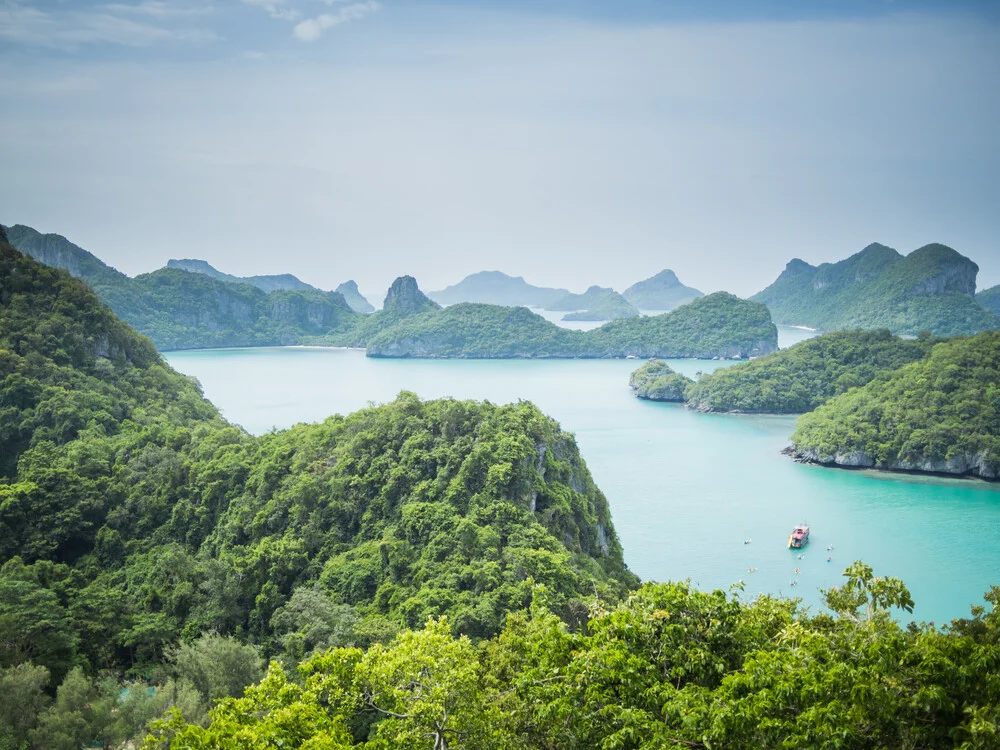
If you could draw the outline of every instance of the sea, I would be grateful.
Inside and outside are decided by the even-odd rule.
[[[446,397],[505,403],[530,400],[574,435],[594,480],[607,497],[628,566],[644,580],[689,580],[704,590],[728,589],[747,600],[764,593],[799,598],[813,613],[823,610],[821,591],[843,582],[843,570],[856,559],[866,561],[878,575],[902,578],[916,603],[912,615],[900,613],[901,618],[940,624],[968,615],[992,584],[1000,585],[1000,485],[980,481],[825,468],[798,464],[780,453],[794,430],[795,417],[700,414],[680,406],[636,400],[627,385],[629,375],[641,362],[630,360],[452,360],[368,359],[361,350],[299,347],[174,351],[164,355],[176,370],[199,379],[205,394],[228,419],[256,435],[390,401],[403,389],[428,399]],[[689,377],[733,364],[726,361],[676,360],[669,365]],[[811,541],[800,551],[787,549],[788,534],[799,522],[811,525]],[[815,334],[810,330],[780,327],[779,342],[785,347]]]

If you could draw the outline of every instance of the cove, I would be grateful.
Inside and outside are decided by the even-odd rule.
[[[628,376],[639,362],[606,360],[399,360],[366,358],[363,351],[294,347],[169,352],[164,357],[178,370],[199,379],[206,395],[230,420],[257,434],[392,400],[400,390],[410,390],[425,398],[453,397],[504,403],[530,399],[575,436],[595,480],[608,498],[629,567],[645,580],[688,579],[704,589],[727,588],[742,579],[747,599],[761,592],[799,597],[813,608],[820,608],[819,589],[839,584],[844,567],[862,558],[880,574],[903,578],[915,599],[914,619],[940,623],[967,615],[991,584],[1000,583],[1000,486],[982,482],[839,470],[797,464],[780,454],[794,426],[794,417],[713,415],[693,413],[682,406],[635,400],[627,386]],[[812,539],[799,558],[785,546],[792,525],[804,521],[812,525]],[[669,364],[690,377],[730,363],[680,359]]]

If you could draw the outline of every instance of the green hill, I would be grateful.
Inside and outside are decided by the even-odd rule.
[[[179,640],[189,644],[205,632],[251,644],[262,654],[300,658],[314,646],[289,636],[286,613],[303,603],[346,619],[338,637],[367,644],[435,616],[448,615],[456,631],[483,638],[498,633],[507,613],[528,607],[534,585],[545,584],[555,608],[572,621],[581,615],[580,599],[597,591],[613,602],[637,580],[625,568],[606,500],[594,484],[571,437],[529,403],[504,406],[447,400],[426,403],[407,393],[388,405],[255,438],[224,422],[191,381],[166,366],[150,342],[122,323],[77,279],[27,258],[0,241],[0,582],[0,686],[23,673],[10,670],[42,668],[53,688],[75,665],[117,676],[130,668],[149,675]]]
[[[631,311],[633,316],[639,313],[613,289],[595,286],[590,287],[582,294],[569,293],[557,299],[544,308],[553,311],[565,311],[569,312],[590,310],[599,306],[617,303],[617,307]]]
[[[651,278],[635,283],[623,292],[623,297],[638,310],[671,310],[704,295],[698,290],[681,283],[673,271],[668,269],[662,271]]]
[[[977,293],[976,297],[976,301],[980,303],[983,307],[997,315],[1000,315],[1000,284]]]
[[[725,293],[718,293],[700,299],[669,314],[612,321],[597,329],[585,332],[563,329],[526,309],[463,303],[439,310],[431,310],[386,324],[366,342],[369,356],[383,357],[514,358],[575,358],[673,357],[718,358],[745,357],[774,351],[777,347],[776,330],[764,305],[745,301]],[[379,314],[374,314],[372,325],[381,325]]]
[[[952,249],[940,244],[927,245],[904,257],[893,250],[877,243],[840,262],[814,267],[798,259],[793,260],[773,284],[751,299],[767,304],[778,324],[803,325],[824,330],[889,328],[892,332],[913,335],[925,330],[937,335],[969,334],[1000,327],[1000,319],[976,304],[974,296],[978,266]]]
[[[802,460],[830,465],[977,476],[995,480],[1000,470],[1000,379],[1000,332],[986,332],[970,338],[961,338],[936,344],[927,357],[837,397],[800,418],[792,441],[791,454]]]
[[[927,355],[933,345],[933,340],[901,340],[884,329],[872,331],[848,331],[829,333],[799,343],[792,347],[704,375],[687,390],[688,406],[702,411],[758,413],[803,413],[811,410],[836,395],[860,386]]]

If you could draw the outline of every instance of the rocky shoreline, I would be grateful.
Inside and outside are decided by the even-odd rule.
[[[945,460],[928,458],[922,461],[902,461],[898,460],[879,462],[863,451],[847,451],[828,456],[822,456],[814,449],[801,449],[793,444],[783,449],[782,453],[793,458],[796,462],[834,468],[861,470],[868,469],[900,473],[957,478],[974,478],[992,482],[1000,481],[1000,468],[988,462],[984,455],[961,455]]]

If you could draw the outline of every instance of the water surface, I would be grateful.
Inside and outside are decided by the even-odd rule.
[[[410,390],[425,398],[446,397],[484,399],[497,403],[531,400],[574,434],[594,478],[608,498],[629,567],[644,579],[691,579],[703,588],[726,588],[740,579],[746,582],[746,595],[767,592],[798,596],[818,607],[818,588],[839,584],[841,571],[854,559],[865,559],[879,574],[901,577],[916,599],[915,618],[940,622],[966,614],[992,583],[1000,583],[1000,487],[980,482],[846,471],[798,465],[780,454],[794,428],[794,418],[697,414],[679,406],[638,401],[625,385],[637,362],[606,360],[518,360],[468,361],[367,359],[362,351],[313,348],[267,348],[173,352],[165,355],[176,369],[199,378],[207,395],[228,418],[256,434],[392,400],[400,390]],[[804,520],[813,527],[813,539],[799,558],[785,546],[791,526]],[[681,359],[670,365],[691,377],[730,363]]]

